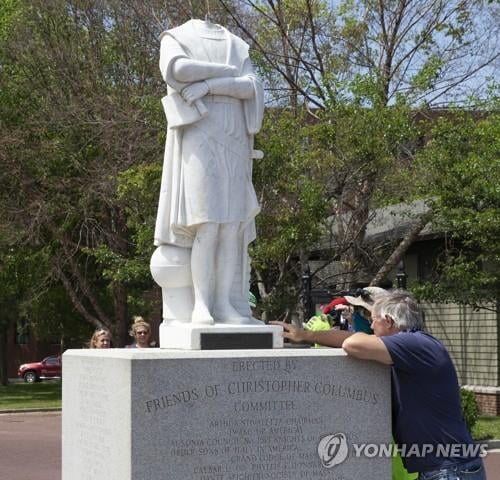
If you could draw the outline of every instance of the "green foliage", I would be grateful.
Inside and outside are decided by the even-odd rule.
[[[267,98],[282,109],[269,109],[256,147],[265,151],[265,158],[254,163],[254,180],[263,211],[257,218],[258,238],[252,248],[255,282],[265,285],[264,308],[277,315],[295,307],[300,290],[301,263],[327,235],[335,237],[337,259],[346,271],[377,268],[382,260],[366,250],[363,242],[369,208],[409,198],[415,178],[421,178],[419,195],[435,199],[438,227],[453,233],[454,247],[447,286],[467,276],[477,287],[473,298],[493,289],[497,278],[480,267],[498,261],[498,251],[493,244],[498,232],[497,191],[490,180],[498,175],[498,117],[489,115],[478,123],[464,120],[459,128],[444,119],[430,135],[432,141],[415,168],[409,165],[419,131],[411,125],[410,107],[446,86],[447,72],[459,76],[456,61],[466,57],[474,33],[475,4],[470,3],[455,11],[456,2],[446,2],[428,10],[426,1],[408,2],[401,20],[385,3],[348,1],[333,6],[328,2],[285,1],[274,9],[270,3],[225,2],[236,13],[230,22],[242,22],[258,69],[267,83]],[[151,255],[165,134],[165,121],[159,100],[167,90],[157,70],[158,38],[162,25],[183,23],[188,12],[198,17],[206,6],[170,1],[168,13],[161,1],[141,2],[68,0],[55,2],[3,0],[0,15],[0,208],[0,234],[7,249],[22,245],[37,273],[23,276],[27,285],[18,286],[7,275],[1,278],[5,305],[18,296],[10,311],[30,318],[39,332],[80,331],[68,318],[117,327],[128,323],[127,308],[145,308],[143,293],[152,286],[147,264]],[[222,24],[229,22],[225,8],[211,1],[214,18]],[[330,231],[332,217],[338,219],[338,231]],[[384,12],[387,37],[379,23]],[[441,56],[442,37],[448,47]]]
[[[259,260],[262,253],[268,259],[279,259],[300,248],[307,248],[319,239],[323,230],[322,223],[327,210],[322,182],[318,182],[325,160],[321,153],[309,147],[309,128],[303,126],[300,120],[284,112],[278,117],[272,114],[267,117],[258,145],[262,145],[265,152],[264,159],[257,161],[254,167],[254,177],[258,195],[261,200],[262,213],[257,219],[259,232],[264,232],[263,239],[254,250],[256,266],[261,266]]]
[[[460,389],[461,403],[463,415],[469,430],[471,432],[478,419],[480,411],[474,394],[471,390],[463,389]]]
[[[30,334],[41,342],[61,343],[62,348],[81,348],[89,338],[93,329],[76,315],[74,308],[64,289],[61,285],[53,285],[46,283],[41,289],[32,291],[22,304],[21,317],[26,319]]]
[[[138,196],[124,174],[130,170],[130,179],[138,165],[151,165],[160,162],[165,135],[164,118],[159,99],[166,91],[157,68],[157,21],[137,16],[133,6],[113,1],[96,4],[77,0],[61,2],[34,1],[20,10],[0,43],[0,114],[2,151],[0,155],[0,203],[3,212],[0,228],[10,244],[22,243],[35,251],[43,252],[44,289],[32,289],[33,294],[23,302],[22,310],[41,334],[60,329],[68,315],[69,297],[73,303],[72,317],[81,322],[83,316],[88,322],[125,330],[128,323],[127,304],[140,305],[143,292],[152,286],[146,258],[152,247],[151,217],[139,219]],[[157,199],[160,166],[152,168],[158,182],[147,186],[145,201]],[[61,312],[51,312],[49,305],[61,304]],[[148,222],[149,227],[143,228],[142,222]]]
[[[22,6],[22,2],[19,0],[2,0],[1,10],[0,17],[0,42],[2,42],[9,34],[13,26],[17,20],[21,16]]]
[[[159,161],[151,164],[145,163],[130,168],[121,173],[119,177],[117,190],[119,199],[124,204],[124,208],[127,215],[127,225],[131,229],[132,235],[138,251],[147,256],[151,256],[153,245],[153,233],[156,216],[156,210],[160,188],[162,165]]]
[[[21,265],[18,253],[11,248],[3,247],[0,251],[0,328],[5,328],[11,322],[17,318],[19,308],[16,300],[23,290],[23,274],[20,270]]]
[[[88,333],[88,329],[75,315],[72,305],[62,287],[51,283],[48,249],[35,249],[23,246],[0,248],[0,328],[5,328],[10,324],[17,322],[25,323],[29,328],[30,334],[42,341],[52,341],[64,338],[67,344],[79,346]]]
[[[127,256],[115,251],[108,245],[103,244],[91,249],[85,249],[85,252],[95,258],[96,262],[103,267],[102,273],[105,279],[144,287],[151,284],[149,269],[149,260],[154,250],[153,235],[161,174],[161,163],[155,164],[142,164],[129,168],[119,174],[117,184],[117,200],[122,206],[126,221],[130,241]]]
[[[417,163],[420,193],[430,198],[429,203],[435,212],[434,229],[447,233],[447,247],[440,260],[434,284],[420,286],[419,293],[424,298],[447,300],[478,305],[486,301],[497,301],[500,284],[500,250],[498,239],[500,232],[500,188],[498,182],[500,175],[500,117],[496,111],[474,114],[462,111],[452,111],[449,115],[436,121],[431,130],[429,144],[419,155]]]
[[[420,70],[412,77],[411,82],[416,91],[427,91],[435,87],[435,83],[439,78],[440,74],[440,70],[443,65],[444,61],[441,57],[435,54],[428,57],[423,65]]]
[[[252,249],[252,261],[260,276],[260,281],[272,295],[265,299],[265,308],[270,312],[281,312],[295,308],[301,287],[301,266],[298,261],[302,253],[316,249],[320,242],[333,235],[338,250],[348,249],[364,227],[364,216],[357,224],[355,219],[347,223],[342,231],[331,231],[331,219],[347,209],[365,209],[374,190],[369,190],[368,198],[363,196],[363,190],[374,184],[380,198],[392,191],[392,186],[385,186],[383,179],[394,172],[404,148],[415,137],[408,108],[405,104],[389,107],[379,105],[370,109],[360,102],[346,101],[332,106],[327,111],[319,112],[319,120],[312,121],[305,111],[297,113],[285,110],[268,111],[262,131],[258,138],[258,147],[263,149],[265,156],[254,163],[254,181],[263,212],[257,217],[258,237]]]
[[[281,312],[296,303],[296,280],[299,273],[292,268],[291,259],[299,255],[300,250],[310,248],[318,241],[325,230],[323,224],[328,207],[323,182],[318,181],[326,158],[313,149],[309,148],[309,131],[303,121],[284,111],[278,115],[271,111],[266,117],[262,135],[258,137],[257,148],[263,148],[265,155],[263,159],[254,162],[254,180],[262,211],[257,218],[258,239],[252,247],[251,252],[253,265],[263,277],[269,291],[274,284],[274,296],[264,299],[264,308],[271,312]]]

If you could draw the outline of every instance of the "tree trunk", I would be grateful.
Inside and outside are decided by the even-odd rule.
[[[127,299],[127,289],[124,283],[119,282],[115,282],[112,287],[113,291],[113,298],[115,318],[113,337],[115,347],[122,347],[131,342],[131,340],[128,334],[129,324],[128,304]]]
[[[341,237],[349,245],[340,256],[340,260],[344,274],[340,277],[341,283],[341,289],[349,290],[356,286],[359,281],[359,273],[363,265],[363,253],[360,247],[364,242],[367,226],[370,219],[370,213],[369,204],[374,192],[376,179],[374,175],[369,175],[352,191],[346,193],[349,200],[350,209],[345,212],[344,198],[339,198],[339,221],[344,222],[340,231]]]
[[[8,324],[0,329],[0,385],[7,386],[9,382],[8,381],[7,358],[7,334]]]
[[[382,266],[377,273],[371,282],[369,286],[378,286],[385,280],[387,276],[402,259],[408,249],[416,239],[418,235],[423,229],[432,217],[434,211],[430,210],[428,212],[424,213],[412,227],[404,237],[398,246]]]

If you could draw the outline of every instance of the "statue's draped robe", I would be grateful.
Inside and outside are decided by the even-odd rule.
[[[261,84],[253,73],[248,53],[248,44],[224,29],[225,41],[211,42],[199,37],[193,21],[163,33],[161,45],[160,68],[167,85],[167,95],[177,95],[176,101],[183,101],[177,94],[187,85],[178,81],[173,76],[173,64],[176,59],[183,58],[213,62],[212,57],[225,55],[226,63],[237,68],[236,76],[245,76],[252,81],[254,96],[247,100],[240,100],[232,97],[208,95],[201,100],[208,110],[208,115],[193,123],[174,128],[168,127],[159,203],[155,232],[155,245],[171,244],[183,247],[191,247],[199,224],[210,222],[219,224],[239,222],[239,250],[240,260],[230,301],[246,317],[250,313],[248,305],[249,271],[248,244],[255,239],[255,217],[260,210],[252,182],[252,162],[253,136],[261,127],[263,112],[263,93]],[[225,52],[213,52],[217,48],[225,48]]]

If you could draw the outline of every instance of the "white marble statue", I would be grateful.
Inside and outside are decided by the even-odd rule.
[[[159,246],[151,262],[153,273],[155,264],[180,262],[179,266],[183,268],[179,287],[191,289],[191,295],[169,300],[165,288],[175,287],[176,278],[155,278],[164,289],[164,311],[176,303],[181,304],[177,310],[168,313],[168,319],[186,321],[186,311],[190,312],[190,321],[194,324],[211,324],[215,323],[244,324],[253,322],[248,304],[250,265],[247,251],[249,243],[255,239],[255,216],[260,211],[252,180],[253,137],[261,127],[263,112],[263,90],[260,82],[253,72],[246,43],[223,27],[202,20],[191,20],[163,33],[161,39],[160,68],[167,87],[167,96],[162,100],[167,116],[168,128],[159,205],[155,233],[155,245]],[[191,280],[186,282],[186,271]]]

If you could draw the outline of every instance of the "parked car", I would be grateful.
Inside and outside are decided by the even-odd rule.
[[[47,379],[61,378],[62,367],[61,366],[61,356],[48,356],[39,362],[23,364],[19,367],[18,374],[19,377],[24,378],[25,382],[32,383]]]

